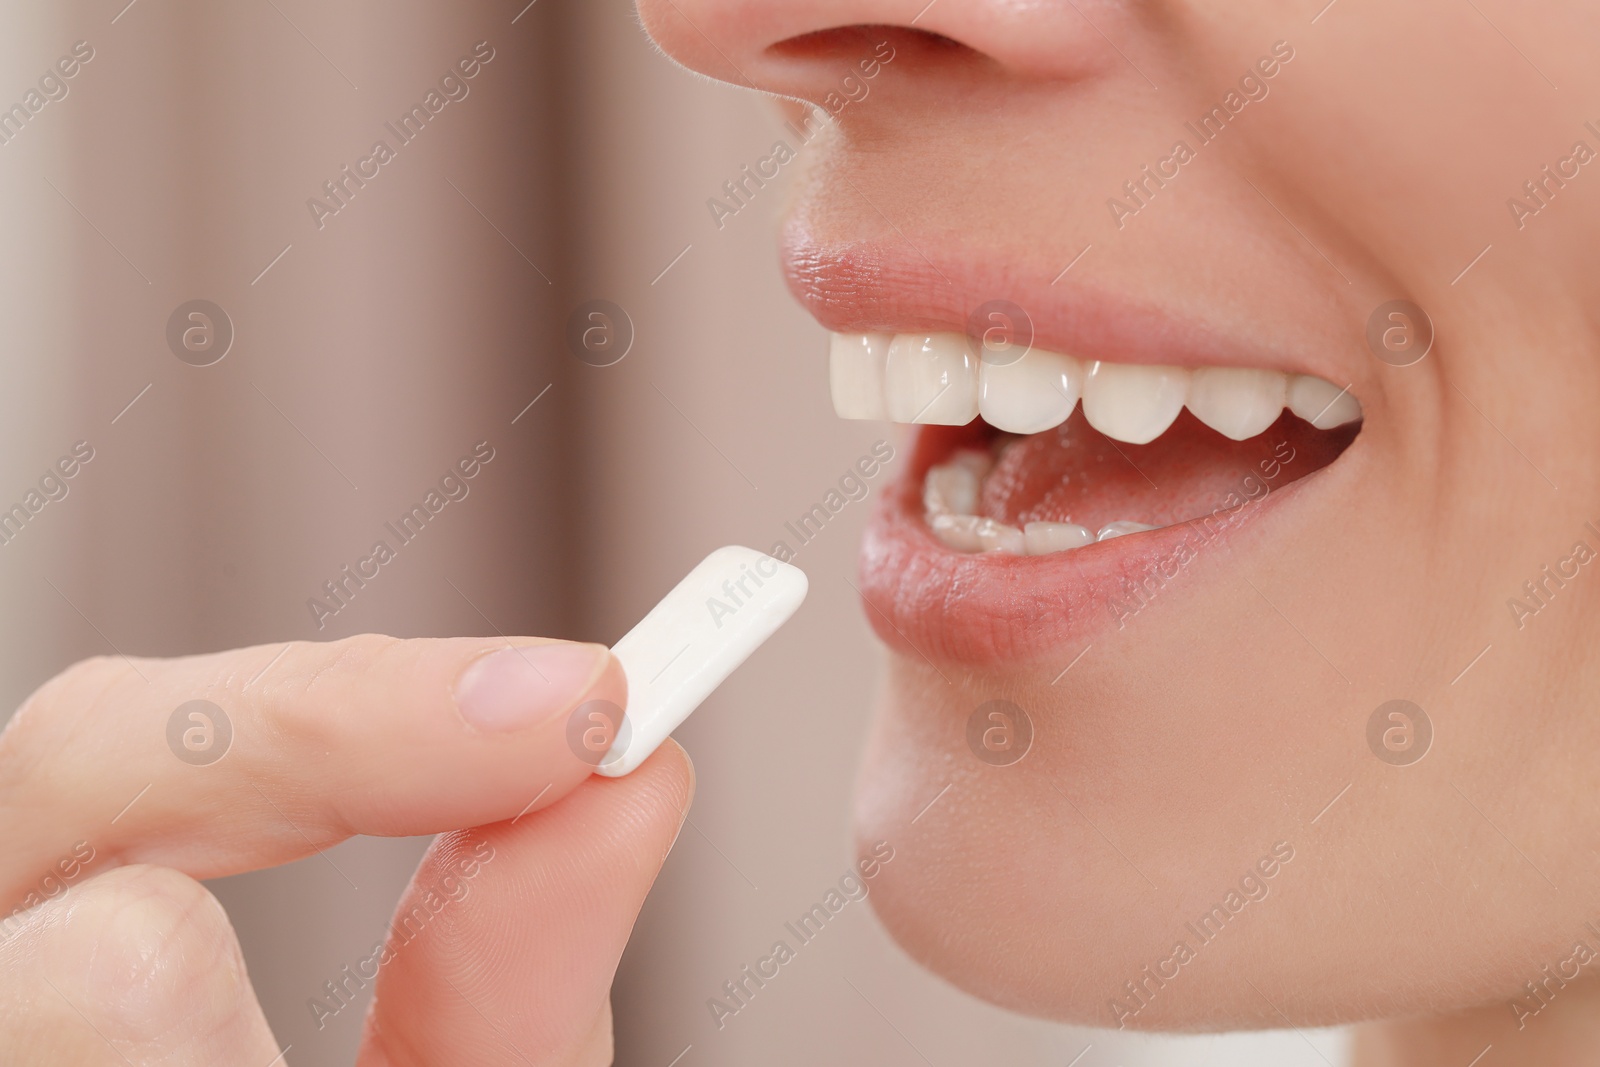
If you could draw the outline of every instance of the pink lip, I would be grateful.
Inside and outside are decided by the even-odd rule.
[[[1090,360],[1184,366],[1250,366],[1312,375],[1346,384],[1349,371],[1340,369],[1331,350],[1263,345],[1203,316],[1159,306],[1094,284],[1086,270],[1059,274],[1066,263],[1039,271],[993,264],[994,250],[967,249],[920,235],[907,240],[826,245],[813,240],[803,221],[791,221],[783,232],[782,259],[790,291],[825,328],[837,332],[965,331],[969,314],[988,300],[1003,299],[1022,307],[1031,318],[1036,346]]]
[[[1140,610],[1137,589],[1159,575],[1185,585],[1184,571],[1300,495],[1302,482],[1321,481],[1322,470],[1277,488],[1240,508],[1039,558],[957,552],[936,539],[925,525],[921,495],[926,470],[982,429],[976,422],[966,427],[919,427],[911,460],[877,504],[859,556],[860,589],[871,623],[884,642],[909,658],[982,667],[1065,661],[1101,634],[1127,624],[1129,609]],[[835,331],[963,331],[969,312],[988,299],[1007,299],[1029,311],[1037,346],[1089,359],[1187,366],[1244,365],[1341,379],[1333,361],[1337,350],[1289,352],[1265,349],[1210,322],[1097,288],[1088,281],[992,265],[980,254],[954,254],[944,245],[936,265],[922,255],[938,248],[933,240],[824,246],[812,240],[802,222],[794,221],[785,230],[784,265],[791,290],[824,326]]]
[[[1231,510],[1223,509],[1161,529],[1134,534],[1051,555],[1030,557],[994,553],[970,554],[953,550],[934,537],[923,519],[922,486],[928,468],[979,431],[976,423],[966,427],[920,427],[910,461],[878,502],[864,539],[859,562],[860,591],[874,629],[886,644],[907,657],[979,667],[1065,661],[1105,631],[1119,629],[1141,610],[1139,588],[1159,596],[1167,583],[1186,584],[1186,571],[1280,508],[1308,482],[1319,481],[1325,470],[1316,471]]]

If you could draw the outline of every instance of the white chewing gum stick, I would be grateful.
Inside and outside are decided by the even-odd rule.
[[[809,581],[801,570],[748,547],[730,546],[715,550],[690,572],[611,649],[624,669],[628,687],[628,705],[618,737],[595,770],[604,776],[619,777],[637,768],[715,689],[794,614],[806,596]]]

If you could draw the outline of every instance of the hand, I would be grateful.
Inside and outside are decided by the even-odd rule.
[[[31,696],[0,738],[0,916],[0,1000],[0,1064],[267,1065],[280,1053],[251,989],[235,935],[220,905],[198,881],[297,860],[353,835],[438,835],[400,901],[387,946],[376,954],[376,995],[357,1060],[362,1067],[603,1065],[611,1062],[610,982],[638,910],[679,831],[693,792],[693,771],[681,749],[669,742],[631,776],[598,777],[568,742],[568,721],[577,705],[596,698],[627,705],[622,669],[601,646],[468,639],[410,640],[365,636],[326,644],[275,645],[172,660],[93,659],[74,665]],[[207,718],[180,719],[170,747],[167,726],[180,704],[207,699],[224,710],[233,732],[223,758],[206,763]],[[406,915],[425,927],[405,941]]]

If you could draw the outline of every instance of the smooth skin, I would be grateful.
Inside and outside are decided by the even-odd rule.
[[[329,643],[267,646],[173,660],[98,658],[76,665],[35,692],[0,737],[0,893],[7,914],[32,895],[49,897],[7,920],[0,943],[0,1064],[265,1065],[280,1053],[252,991],[234,932],[220,905],[198,881],[291,862],[355,835],[437,835],[397,907],[397,920],[427,900],[458,894],[380,968],[357,1063],[365,1067],[416,1067],[452,1063],[585,1067],[612,1062],[609,985],[639,909],[678,833],[694,792],[691,764],[671,741],[627,778],[593,777],[566,739],[570,711],[592,698],[627,703],[621,667],[602,646],[577,646],[578,673],[546,671],[548,690],[500,691],[471,723],[457,704],[470,668],[494,655],[527,657],[544,642],[467,639],[409,640],[365,636]],[[225,708],[235,729],[231,746],[219,761],[198,767],[174,757],[164,733],[172,709],[199,698]],[[85,841],[95,857],[61,892],[61,862]],[[471,869],[469,894],[459,895],[463,869]]]
[[[901,321],[834,322],[880,288],[905,288],[959,314],[918,328],[963,329],[960,312],[988,299],[1017,300],[1046,332],[1058,321],[1137,330],[1145,306],[1190,323],[1168,337],[1350,385],[1366,416],[1356,443],[1222,548],[1201,557],[1123,628],[1112,620],[1050,658],[976,667],[897,651],[857,789],[858,840],[892,839],[900,858],[873,889],[875,910],[911,956],[975,995],[1022,1012],[1101,1026],[1217,1030],[1372,1022],[1356,1042],[1361,1065],[1471,1064],[1571,1065],[1600,1063],[1599,959],[1573,969],[1574,942],[1600,948],[1600,563],[1571,563],[1577,541],[1600,554],[1600,370],[1600,132],[1600,6],[1578,0],[1522,5],[1499,0],[638,0],[643,24],[668,55],[705,77],[837,110],[829,130],[807,145],[784,230],[792,287],[832,329],[907,329]],[[972,758],[964,731],[974,709],[995,698],[1020,704],[1037,727],[1027,759],[999,769]],[[1368,319],[1395,298],[1421,304],[1438,330],[1432,352],[1414,366],[1391,366],[1367,348]],[[1431,752],[1404,768],[1379,760],[1366,742],[1368,717],[1393,698],[1420,704],[1436,728]],[[1173,944],[1280,842],[1295,853],[1213,941],[1175,969]],[[1212,142],[1189,130],[1281,43],[1294,54]],[[1125,188],[1183,138],[1196,156],[1132,209]],[[1551,565],[1570,576],[1534,613],[1509,607]],[[862,246],[832,300],[814,265]],[[1537,202],[1525,190],[1549,165],[1567,176]],[[952,296],[945,286],[981,267],[988,288]],[[859,72],[882,40],[895,52],[867,81]],[[905,828],[944,789],[941,805]]]

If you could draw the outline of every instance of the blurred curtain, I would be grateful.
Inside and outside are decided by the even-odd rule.
[[[0,152],[6,239],[0,302],[6,329],[0,492],[8,506],[78,441],[89,441],[95,456],[0,553],[7,626],[5,686],[9,706],[70,661],[92,654],[170,655],[261,643],[264,668],[284,642],[378,631],[401,635],[580,633],[575,441],[584,425],[559,312],[576,290],[561,203],[555,3],[518,14],[501,3],[322,4],[299,0],[84,2],[11,4],[0,16],[0,98],[11,104],[81,40],[94,55]],[[213,885],[238,925],[255,983],[292,1064],[351,1063],[362,1012],[352,1009],[318,1029],[306,1001],[376,939],[425,841],[357,840],[314,860]],[[485,440],[495,456],[445,510],[330,617],[307,606],[361,556],[458,461]],[[209,367],[180,360],[167,338],[173,311],[193,300],[211,301],[232,325],[232,347]],[[432,91],[447,102],[406,144],[390,130]],[[395,151],[362,186],[348,179],[381,138]],[[481,41],[493,52],[472,77],[440,82]],[[151,723],[151,744],[163,744],[163,722]]]

